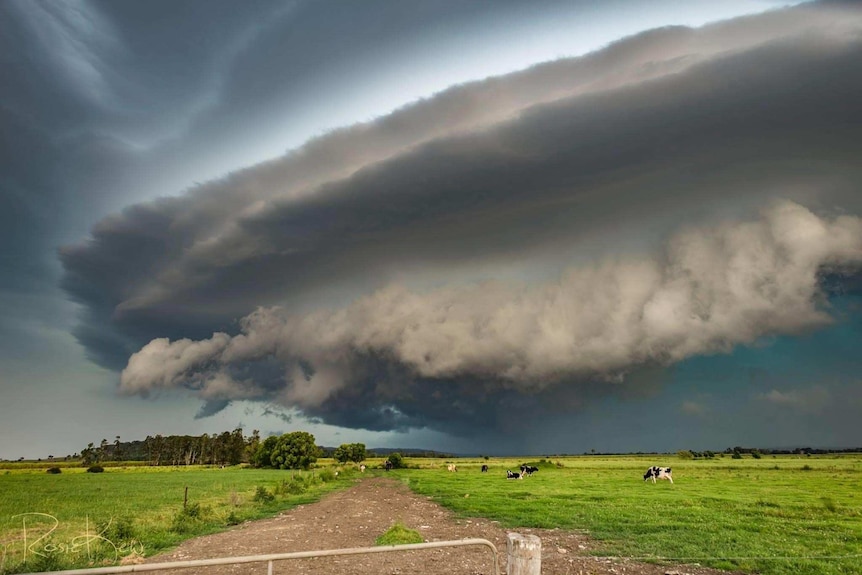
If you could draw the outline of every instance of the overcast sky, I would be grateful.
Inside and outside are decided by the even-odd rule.
[[[63,456],[104,439],[259,429],[263,435],[306,429],[324,446],[359,441],[371,447],[417,447],[465,453],[530,454],[802,446],[862,446],[862,67],[862,9],[851,2],[802,3],[760,0],[498,1],[67,1],[5,0],[0,12],[0,458]]]

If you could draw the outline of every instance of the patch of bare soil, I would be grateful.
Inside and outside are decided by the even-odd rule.
[[[478,518],[460,518],[427,498],[413,493],[399,481],[383,477],[370,477],[362,480],[353,487],[327,496],[317,503],[299,506],[270,519],[248,522],[222,533],[189,540],[170,553],[151,558],[146,562],[160,562],[360,547],[373,547],[376,539],[397,521],[420,532],[427,542],[477,538],[487,539],[497,546],[500,573],[506,574],[507,531],[496,522]],[[433,575],[494,575],[492,555],[487,547],[472,546],[320,558],[292,559],[274,563],[273,575],[292,573],[316,575],[406,575],[414,573]],[[542,574],[547,575],[664,575],[669,573],[695,575],[729,575],[725,572],[694,565],[660,566],[623,559],[596,558],[586,555],[593,544],[586,534],[558,529],[517,529],[518,533],[540,536],[542,547]],[[192,572],[210,575],[266,574],[267,563],[246,564],[204,567],[177,571],[184,575]]]

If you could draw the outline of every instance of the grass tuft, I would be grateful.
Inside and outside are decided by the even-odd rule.
[[[413,529],[408,528],[400,522],[396,522],[393,526],[376,539],[375,544],[379,546],[412,544],[421,543],[425,541],[419,532]]]

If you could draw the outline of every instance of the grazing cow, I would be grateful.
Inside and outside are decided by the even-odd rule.
[[[457,469],[456,464],[448,464],[447,466],[447,470],[450,472],[457,472]]]
[[[359,468],[360,470],[363,474],[366,469],[366,465],[365,464],[361,464]]]
[[[646,481],[651,478],[654,484],[657,479],[665,479],[669,480],[672,485],[673,481],[670,467],[663,467],[653,466],[648,468],[644,476],[644,481]]]
[[[385,469],[386,471],[390,471],[393,467],[393,465],[391,461],[387,459],[385,463]]]
[[[522,474],[526,473],[528,475],[532,475],[533,473],[538,471],[538,468],[534,466],[530,466],[525,464],[520,467],[520,470]]]
[[[523,473],[517,473],[510,471],[512,470],[507,470],[507,479],[523,479]]]
[[[488,465],[484,464],[481,467],[481,472],[483,473],[488,472]]]

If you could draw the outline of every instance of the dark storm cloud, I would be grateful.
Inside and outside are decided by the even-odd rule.
[[[261,412],[261,415],[275,417],[288,424],[293,421],[293,417],[288,413],[287,413],[281,408],[277,406],[266,405]]]
[[[285,9],[283,3],[248,2],[241,13],[230,13],[231,3],[161,3],[11,0],[0,3],[0,193],[0,293],[4,294],[0,332],[17,334],[6,349],[21,345],[44,346],[45,341],[23,341],[22,328],[35,320],[55,326],[63,321],[43,310],[63,308],[64,295],[56,288],[60,273],[56,258],[56,246],[82,236],[106,206],[123,205],[138,189],[134,180],[166,163],[145,148],[164,138],[180,135],[189,120],[212,106],[220,78],[231,59],[225,48],[239,47],[258,21],[270,21]],[[119,369],[123,363],[111,363],[110,357],[127,352],[124,336],[94,328],[87,320],[78,331],[90,354]],[[207,26],[200,26],[205,17],[221,13],[223,18],[207,18]]]
[[[226,69],[265,23],[277,21],[290,5],[266,1],[245,2],[242,11],[232,10],[235,4],[218,0],[206,3],[126,2],[52,2],[11,0],[2,4],[2,38],[7,54],[0,65],[10,88],[4,97],[4,104],[60,138],[90,133],[108,134],[139,146],[177,133],[177,124],[185,125],[189,119],[217,104]]]
[[[237,398],[292,406],[332,424],[371,429],[399,429],[428,426],[458,431],[477,425],[499,425],[514,408],[545,409],[564,387],[572,404],[600,394],[646,366],[667,365],[697,354],[722,352],[774,333],[799,333],[830,322],[818,273],[846,274],[860,265],[860,166],[862,15],[854,8],[807,7],[703,28],[654,30],[582,59],[559,61],[513,75],[458,87],[373,122],[329,134],[281,158],[203,185],[183,196],[134,206],[97,224],[88,243],[64,248],[65,289],[88,310],[78,334],[93,358],[114,368],[127,362],[120,389],[134,395],[186,387],[213,406]],[[314,295],[322,291],[365,296],[346,305],[328,306]],[[263,360],[281,367],[264,375],[241,374]],[[311,313],[295,310],[309,302],[320,309]]]
[[[231,404],[231,400],[219,399],[217,400],[210,400],[204,401],[198,411],[195,415],[195,419],[199,419],[211,416],[225,409]]]

